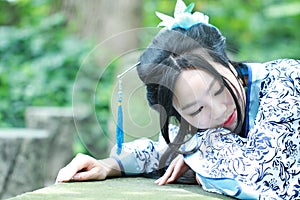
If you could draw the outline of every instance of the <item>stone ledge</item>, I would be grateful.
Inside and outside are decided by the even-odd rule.
[[[4,139],[8,140],[13,139],[13,140],[18,139],[28,139],[35,138],[40,139],[47,138],[48,136],[48,132],[44,130],[39,130],[27,128],[0,128],[0,139]]]
[[[59,170],[60,169],[70,162],[73,157],[73,145],[76,132],[74,121],[73,112],[72,107],[28,107],[26,110],[26,127],[33,129],[42,129],[46,130],[49,134],[48,147],[46,156],[47,162],[47,167],[45,181],[45,185],[48,185],[54,181]]]
[[[20,195],[8,200],[72,200],[77,199],[100,200],[98,199],[113,200],[119,199],[126,200],[161,200],[170,199],[205,200],[233,199],[222,195],[205,192],[202,188],[197,185],[173,184],[162,186],[154,185],[154,179],[137,177],[131,177],[129,178],[120,178],[108,179],[104,181],[84,182],[62,183],[57,184],[31,192]]]
[[[43,130],[39,130],[19,128],[15,128],[13,129],[0,129],[0,161],[0,199],[8,198],[27,191],[31,191],[39,188],[44,187],[45,174],[46,174],[45,166],[49,135],[47,131]]]

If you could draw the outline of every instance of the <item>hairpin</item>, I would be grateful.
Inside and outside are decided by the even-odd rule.
[[[117,152],[116,152],[119,156],[121,153],[122,149],[122,145],[124,141],[124,135],[123,124],[123,120],[122,101],[122,79],[125,75],[136,67],[140,62],[138,62],[126,70],[122,73],[117,76],[118,80],[118,108],[117,113],[118,113],[116,129],[116,134]]]
[[[184,0],[177,0],[174,12],[174,18],[170,16],[163,14],[159,12],[156,12],[157,17],[158,17],[163,21],[158,24],[158,27],[163,26],[171,30],[178,27],[182,28],[186,30],[192,26],[196,24],[201,23],[209,24],[209,17],[200,12],[194,12],[193,14],[191,13],[194,7],[194,3],[192,3],[187,6],[186,5],[183,1]]]

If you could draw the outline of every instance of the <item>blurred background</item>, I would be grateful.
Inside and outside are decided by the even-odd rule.
[[[0,0],[0,128],[19,128],[26,127],[25,113],[28,107],[75,107],[74,112],[79,117],[72,148],[73,155],[79,152],[90,154],[98,158],[102,158],[108,155],[114,133],[115,117],[111,108],[115,98],[116,88],[116,75],[135,62],[140,52],[147,44],[155,32],[157,24],[161,21],[155,16],[155,10],[172,16],[176,0],[116,0],[112,1],[102,0]],[[228,53],[233,60],[255,62],[262,62],[280,58],[291,58],[300,59],[300,1],[293,0],[196,0],[194,11],[201,11],[210,17],[210,23],[218,27],[227,39]],[[135,88],[137,97],[144,98],[142,85]],[[145,113],[134,110],[132,116],[140,120]],[[132,139],[130,135],[124,138],[127,142]],[[194,1],[185,0],[186,5]],[[147,31],[141,34],[140,28]],[[147,104],[142,102],[141,107]]]

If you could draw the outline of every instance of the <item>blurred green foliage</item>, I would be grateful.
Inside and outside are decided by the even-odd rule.
[[[194,11],[201,11],[210,17],[210,23],[219,28],[227,40],[228,51],[233,59],[245,61],[256,61],[261,62],[284,57],[300,59],[300,33],[299,29],[300,21],[300,2],[297,0],[287,0],[283,1],[279,0],[194,0],[183,0],[187,5],[192,2],[195,2],[195,6]],[[148,26],[156,26],[160,21],[153,12],[158,11],[173,16],[174,7],[176,2],[175,0],[145,0],[144,9],[144,23]]]
[[[71,105],[72,91],[72,86],[82,58],[88,49],[87,45],[74,36],[67,34],[65,20],[62,14],[51,12],[52,7],[49,1],[35,1],[22,1],[14,2],[0,1],[1,14],[0,15],[1,23],[0,32],[0,101],[0,127],[24,127],[24,112],[27,106],[62,106]],[[14,12],[9,11],[14,10]]]

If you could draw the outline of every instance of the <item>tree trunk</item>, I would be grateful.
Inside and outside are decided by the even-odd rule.
[[[116,58],[120,59],[120,55],[127,55],[127,52],[138,49],[139,44],[139,36],[135,28],[140,28],[142,23],[142,1],[138,0],[116,0],[112,1],[104,0],[90,0],[86,1],[80,0],[67,0],[63,2],[62,9],[67,15],[69,26],[84,39],[92,40],[96,42],[95,48],[88,54],[81,65],[74,83],[73,98],[73,106],[74,114],[82,116],[76,121],[77,131],[85,145],[91,155],[98,158],[102,158],[108,155],[110,143],[115,143],[111,137],[114,133],[103,129],[96,116],[99,113],[95,113],[95,95],[99,82],[101,85],[101,77],[112,61]],[[114,80],[116,76],[106,77],[106,78]],[[109,95],[106,93],[101,93],[101,95]],[[103,118],[108,116],[99,116]],[[132,62],[136,62],[135,58]]]
[[[91,0],[87,1],[77,0],[65,0],[64,3],[63,8],[68,17],[68,20],[71,26],[76,26],[75,30],[84,38],[89,38],[94,40],[98,43],[108,39],[110,37],[128,30],[136,28],[140,28],[142,23],[142,0],[116,0],[112,1],[104,0]],[[121,41],[117,41],[109,47],[117,53],[122,51],[122,46],[127,48],[129,47],[136,48],[138,45],[138,38],[133,35],[128,35],[128,39]]]

